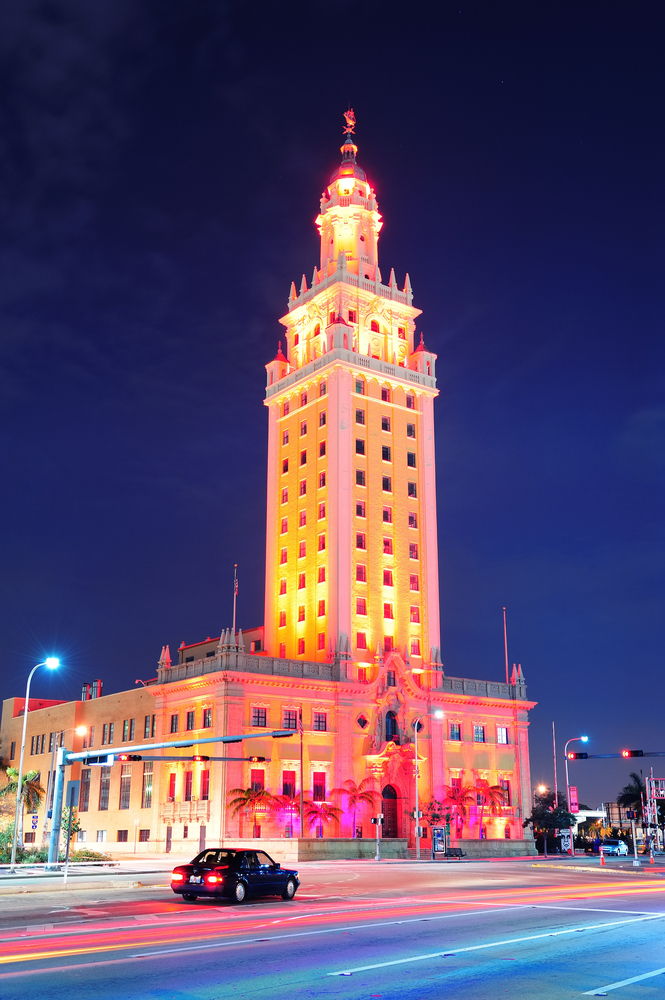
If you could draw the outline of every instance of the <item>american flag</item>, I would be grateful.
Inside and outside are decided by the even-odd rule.
[[[302,737],[304,732],[302,716],[302,709],[300,709],[298,716],[298,734]]]
[[[237,569],[237,565],[235,565],[234,568],[234,594],[237,595],[238,593],[238,588]]]

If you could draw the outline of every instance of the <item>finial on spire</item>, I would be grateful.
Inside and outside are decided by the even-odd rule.
[[[353,109],[349,107],[348,111],[343,113],[346,123],[343,131],[344,135],[350,135],[354,134],[356,121],[355,115]]]

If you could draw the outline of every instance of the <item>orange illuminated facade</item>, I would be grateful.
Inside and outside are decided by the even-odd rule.
[[[266,404],[269,411],[267,550],[265,617],[265,650],[279,657],[343,661],[348,678],[372,679],[380,657],[397,649],[416,672],[440,671],[433,403],[436,396],[435,356],[416,337],[417,316],[408,274],[400,290],[393,273],[384,285],[378,262],[378,238],[382,225],[375,192],[356,159],[357,147],[348,134],[341,149],[343,159],[324,190],[316,223],[321,239],[320,260],[309,287],[304,276],[298,293],[292,284],[284,325],[286,346],[267,367]]]

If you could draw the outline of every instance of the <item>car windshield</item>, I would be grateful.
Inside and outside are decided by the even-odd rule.
[[[238,853],[234,850],[212,849],[203,852],[193,859],[192,864],[207,865],[230,864]]]

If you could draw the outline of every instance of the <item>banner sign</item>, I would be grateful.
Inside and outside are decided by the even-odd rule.
[[[573,786],[569,786],[569,795],[570,809],[571,813],[578,813],[579,811],[578,792],[577,787]]]

